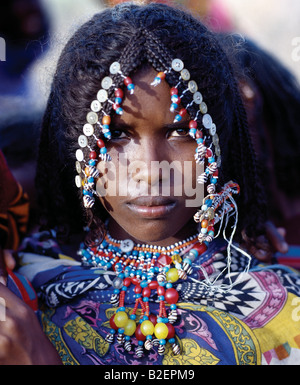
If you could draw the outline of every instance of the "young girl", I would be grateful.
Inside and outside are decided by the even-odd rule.
[[[26,240],[23,247],[21,272],[32,282],[41,302],[39,315],[44,332],[55,347],[63,364],[148,365],[190,365],[299,363],[299,274],[277,264],[260,268],[240,244],[245,236],[253,242],[263,236],[266,218],[265,199],[247,127],[247,119],[230,63],[214,35],[188,14],[164,5],[152,4],[144,6],[123,4],[96,15],[73,36],[62,53],[53,82],[41,134],[37,178],[40,202],[44,210],[44,231]],[[48,363],[58,362],[51,352]],[[45,357],[50,346],[44,343]],[[1,285],[0,296],[6,293]],[[83,226],[86,234],[81,238]]]

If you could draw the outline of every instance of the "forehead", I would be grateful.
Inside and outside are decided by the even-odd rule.
[[[151,84],[158,73],[152,67],[148,66],[140,69],[134,74],[130,76],[135,86],[134,94],[132,96],[126,89],[125,96],[122,106],[124,112],[122,116],[115,116],[114,121],[119,122],[127,122],[125,123],[134,125],[137,120],[141,120],[154,121],[158,118],[163,118],[167,121],[174,120],[174,113],[172,114],[170,110],[171,99],[170,98],[170,87],[166,81],[162,81],[159,85],[155,87]]]

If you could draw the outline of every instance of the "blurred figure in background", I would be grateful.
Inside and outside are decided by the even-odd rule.
[[[241,94],[243,98],[247,113],[250,132],[262,173],[268,195],[269,209],[269,218],[276,226],[284,228],[286,233],[285,238],[290,247],[290,252],[281,262],[287,262],[300,269],[300,254],[299,250],[300,240],[300,180],[299,176],[300,164],[300,128],[298,115],[300,108],[300,86],[294,76],[277,59],[250,40],[237,35],[224,36],[224,41],[236,66],[239,73]]]
[[[182,6],[192,12],[194,17],[199,17],[208,27],[214,31],[219,32],[230,32],[233,28],[233,23],[230,15],[222,0],[136,0],[137,3],[161,3],[169,5]],[[126,0],[105,0],[109,6],[113,6],[120,3],[126,2]]]
[[[47,51],[49,36],[49,20],[39,0],[12,0],[0,2],[0,35],[6,42],[6,61],[0,61],[0,147],[13,174],[28,193],[34,206],[34,191],[35,153],[34,149],[38,142],[41,119],[44,109],[40,102],[40,95],[37,91],[38,85],[33,82],[28,74],[35,61]]]

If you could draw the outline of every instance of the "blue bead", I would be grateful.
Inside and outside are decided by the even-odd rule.
[[[126,335],[125,338],[126,341],[130,341],[131,338],[129,338],[131,337]]]
[[[178,116],[177,114],[174,120],[174,122],[180,122],[182,120],[182,116],[178,114]]]
[[[138,345],[141,346],[145,345],[144,344],[144,342],[142,341],[138,341]]]
[[[122,115],[123,113],[123,109],[120,107],[119,106],[116,110],[116,112],[118,115]]]
[[[164,339],[160,339],[162,340],[159,340],[160,345],[165,345],[166,344],[166,340]]]
[[[116,312],[125,311],[125,307],[119,307]]]
[[[114,294],[119,294],[120,292],[120,290],[118,289],[114,289]]]
[[[158,297],[159,300],[164,301],[165,297],[162,295]]]
[[[192,261],[188,258],[185,258],[183,261],[183,263],[188,263],[186,264],[192,265]]]
[[[115,103],[119,105],[122,103],[122,98],[118,97],[115,98]]]
[[[103,124],[102,127],[104,130],[109,130],[110,126],[106,124]]]
[[[146,338],[148,340],[152,340],[152,335],[147,335]]]
[[[201,144],[205,141],[201,138],[198,138],[196,141],[197,144]]]
[[[196,249],[192,249],[191,251],[190,249],[190,253],[192,253],[195,257],[196,258],[197,258],[199,254],[197,250]]]
[[[129,83],[131,84],[128,84],[127,89],[129,90],[133,90],[135,87],[133,83]]]
[[[168,342],[172,344],[175,343],[175,338],[171,338],[167,341],[170,341]]]
[[[144,297],[143,300],[143,302],[148,302],[149,300],[149,298],[148,297]]]
[[[173,310],[177,309],[177,306],[175,304],[171,304],[170,306],[171,310]]]
[[[217,184],[217,179],[215,178],[211,178],[211,183],[213,184]]]
[[[116,332],[116,330],[112,329],[110,329],[110,333],[113,334],[117,333]]]
[[[172,283],[168,282],[167,284],[166,282],[166,287],[167,289],[172,288],[173,284],[172,286]]]
[[[104,147],[100,149],[100,153],[102,154],[106,154],[107,152],[107,151],[106,147]]]
[[[163,322],[166,323],[170,322],[168,321],[170,320],[166,317],[165,317]]]
[[[122,291],[127,291],[128,287],[124,286],[122,287]]]
[[[123,334],[124,333],[124,329],[123,328],[119,328],[118,331],[119,334]]]
[[[209,163],[211,163],[215,162],[215,158],[214,157],[210,157],[208,160]]]
[[[168,266],[164,266],[163,270],[164,272],[168,272],[170,268]]]
[[[91,166],[95,166],[96,164],[96,160],[92,159],[88,161],[90,162],[88,164]]]
[[[163,322],[163,318],[161,317],[157,317],[157,323],[162,323]]]
[[[136,315],[135,314],[131,314],[130,317],[130,319],[135,320],[136,319]]]

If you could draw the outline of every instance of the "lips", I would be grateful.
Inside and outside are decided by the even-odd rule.
[[[160,218],[168,215],[176,206],[176,202],[167,197],[158,196],[156,197],[139,197],[132,200],[127,203],[128,208],[136,214],[145,218]]]

